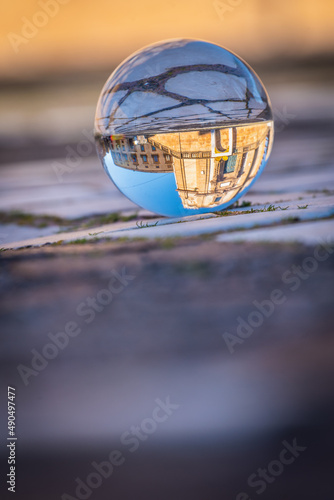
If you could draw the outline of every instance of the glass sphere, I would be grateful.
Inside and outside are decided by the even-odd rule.
[[[226,208],[247,192],[263,170],[268,160],[273,140],[273,121],[270,100],[262,83],[253,70],[235,54],[217,45],[200,40],[178,39],[165,41],[148,46],[136,52],[124,61],[111,75],[104,86],[98,101],[95,120],[95,137],[98,153],[104,168],[108,175],[122,193],[141,207],[162,215],[181,216],[219,211]]]

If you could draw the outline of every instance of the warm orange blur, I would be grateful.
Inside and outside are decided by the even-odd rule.
[[[334,2],[330,0],[174,0],[157,1],[147,0],[15,0],[11,2],[3,2],[0,8],[0,56],[2,77],[30,77],[55,71],[80,70],[110,67],[120,62],[129,54],[147,44],[164,39],[180,37],[200,38],[218,43],[253,61],[275,57],[294,57],[332,52],[334,48],[333,23],[334,15]],[[40,25],[35,27],[28,22]]]

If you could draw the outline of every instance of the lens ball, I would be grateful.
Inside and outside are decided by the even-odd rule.
[[[95,120],[95,137],[98,154],[106,172],[121,192],[139,206],[159,214],[169,216],[182,216],[213,212],[227,208],[245,194],[264,169],[269,157],[273,140],[273,121],[270,100],[261,80],[244,61],[227,49],[205,41],[184,39],[161,41],[136,52],[124,61],[111,75],[104,86],[98,101]]]

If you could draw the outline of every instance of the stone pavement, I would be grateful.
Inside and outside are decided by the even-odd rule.
[[[306,450],[268,488],[265,500],[328,498],[332,485],[333,420],[334,416],[333,313],[334,274],[332,249],[320,250],[321,261],[314,261],[314,249],[300,245],[239,244],[199,238],[182,238],[169,241],[148,239],[131,241],[99,242],[89,245],[61,245],[2,252],[0,260],[1,321],[0,382],[17,387],[20,488],[16,497],[20,500],[52,500],[81,498],[75,492],[77,477],[84,481],[95,470],[91,463],[105,462],[112,450],[119,450],[125,460],[91,497],[100,500],[160,499],[193,500],[256,499],[246,480],[260,467],[265,468],[279,456],[283,441],[296,442]],[[174,407],[166,421],[156,424],[151,419],[158,400],[165,402],[169,398]],[[159,226],[165,228],[232,220],[239,215]],[[314,222],[301,222],[267,229],[298,228]],[[265,215],[276,216],[277,212],[240,215],[240,219]],[[74,336],[65,334],[74,321],[79,329]],[[130,434],[142,430],[142,440]],[[0,415],[4,417],[6,406],[2,405]]]
[[[264,172],[249,192],[240,201],[240,205],[245,200],[251,204],[246,207],[232,208],[225,217],[212,214],[174,219],[159,217],[135,205],[121,194],[107,177],[96,158],[82,159],[80,165],[69,172],[65,172],[61,178],[57,177],[53,161],[40,161],[30,165],[24,164],[2,166],[2,177],[0,211],[7,212],[15,210],[31,214],[58,217],[68,220],[71,230],[61,229],[56,223],[44,228],[20,226],[14,224],[0,225],[1,248],[11,249],[57,243],[66,243],[78,240],[130,238],[157,238],[191,236],[219,233],[219,241],[251,240],[257,238],[268,241],[277,241],[284,234],[283,240],[306,242],[310,241],[308,227],[304,221],[328,219],[327,224],[321,226],[325,234],[320,234],[333,240],[334,184],[334,146],[330,130],[319,131],[313,127],[301,136],[298,131],[278,132],[272,156]],[[137,216],[132,221],[101,225],[84,230],[78,222],[75,230],[76,219],[86,216],[115,213]],[[265,227],[282,224],[293,227],[268,230],[254,232],[254,228],[261,226]],[[239,233],[225,235],[231,231]]]
[[[101,167],[90,143],[91,154],[65,163],[66,147],[76,148],[92,128],[96,100],[101,84],[88,90],[64,87],[12,100],[2,93],[0,213],[0,247],[8,250],[0,253],[1,330],[0,383],[17,387],[18,417],[18,500],[59,500],[66,491],[71,499],[90,495],[82,491],[76,496],[76,477],[84,481],[95,470],[91,464],[105,462],[112,449],[120,450],[126,460],[89,497],[99,499],[219,500],[254,499],[258,490],[248,485],[250,474],[277,462],[285,440],[306,450],[277,477],[270,477],[262,500],[327,499],[332,490],[334,395],[333,289],[334,117],[332,80],[315,69],[290,82],[281,74],[266,82],[276,117],[274,150],[264,173],[236,208],[221,216],[213,214],[176,219],[161,218],[134,205],[113,186]],[[158,400],[167,401],[179,406],[153,433],[151,417]],[[139,426],[147,430],[134,454],[119,438]],[[109,280],[124,273],[135,277],[110,298]],[[32,366],[26,385],[18,371],[18,365]],[[64,333],[72,321],[82,329],[75,338]],[[118,213],[117,222],[104,223],[105,215]],[[0,416],[5,421],[6,406],[1,404]],[[316,243],[328,243],[316,254]],[[66,167],[59,177],[59,165]],[[36,152],[37,144],[45,148]]]
[[[262,176],[245,198],[251,205],[232,209],[225,215],[212,214],[176,219],[161,218],[138,208],[120,194],[105,175],[96,158],[88,158],[59,182],[49,160],[3,167],[1,211],[19,210],[39,217],[49,214],[51,223],[44,228],[4,223],[0,229],[1,246],[10,250],[1,253],[0,264],[1,317],[3,334],[0,355],[0,382],[17,386],[20,472],[20,490],[17,496],[20,500],[59,500],[66,491],[70,498],[80,498],[75,494],[76,478],[84,480],[95,470],[91,464],[105,462],[112,450],[120,450],[126,460],[91,496],[100,500],[121,499],[197,500],[246,499],[256,498],[246,479],[260,467],[266,467],[279,456],[283,442],[296,443],[306,450],[267,487],[265,500],[327,498],[332,486],[332,465],[334,402],[333,351],[333,223],[334,203],[332,130],[321,126],[278,132],[271,160]],[[136,218],[84,228],[78,218],[115,212]],[[169,396],[176,409],[155,429],[151,418],[158,399],[165,402]],[[326,243],[315,261],[315,249],[291,242],[310,244]],[[79,326],[79,335],[67,336],[67,329],[74,322]],[[140,444],[133,454],[128,442],[120,439],[124,435]],[[142,440],[130,435],[133,430],[146,429]],[[18,369],[21,364],[28,368],[24,381]],[[58,225],[56,216],[64,218]]]

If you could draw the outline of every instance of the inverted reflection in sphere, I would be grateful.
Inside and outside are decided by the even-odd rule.
[[[95,135],[98,153],[106,172],[122,193],[138,205],[162,215],[177,216],[205,213],[224,209],[246,193],[266,165],[271,149],[273,138],[273,123],[270,101],[263,85],[253,70],[235,54],[217,45],[202,41],[182,39],[161,42],[144,48],[130,56],[112,73],[103,88],[97,106],[95,122]]]

